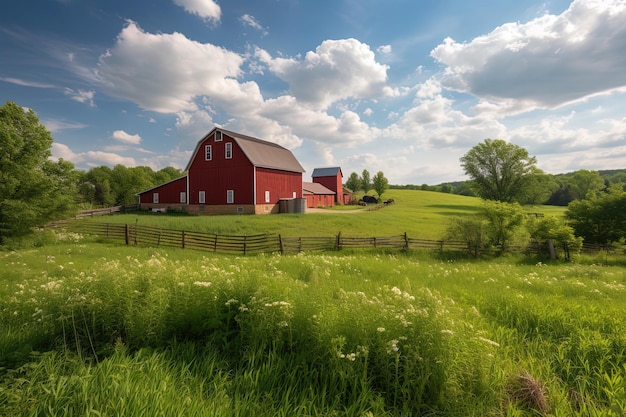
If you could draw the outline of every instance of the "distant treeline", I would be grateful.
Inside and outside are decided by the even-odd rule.
[[[522,204],[540,204],[560,206],[566,206],[572,201],[584,198],[589,191],[601,191],[608,188],[611,184],[615,184],[619,183],[626,184],[626,169],[618,169],[614,170],[603,170],[595,171],[581,170],[563,174],[546,174],[548,181],[541,185],[546,191],[542,194],[546,197],[539,199],[543,201],[521,201]],[[389,189],[397,189],[420,190],[440,192],[468,196],[477,196],[472,189],[470,181],[458,181],[435,185],[424,184],[418,185],[413,184],[401,185],[390,184]]]

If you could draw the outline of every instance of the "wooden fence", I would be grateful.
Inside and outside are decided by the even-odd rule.
[[[139,209],[138,205],[127,205],[123,206],[118,206],[96,209],[88,210],[78,213],[75,217],[75,219],[80,219],[86,217],[93,217],[102,215],[106,215],[116,213],[132,211]]]
[[[160,246],[184,248],[213,252],[243,254],[252,254],[278,252],[285,254],[314,251],[335,251],[343,249],[360,249],[387,248],[403,250],[414,249],[466,252],[477,257],[483,250],[468,246],[467,242],[460,241],[419,239],[410,237],[406,234],[382,237],[345,237],[341,233],[331,237],[284,237],[280,235],[266,234],[240,236],[220,235],[203,232],[185,231],[136,225],[73,221],[64,223],[56,223],[50,227],[63,227],[73,232],[122,241],[128,245]],[[509,248],[520,252],[537,254],[546,251],[545,245],[538,242],[530,242],[529,245]],[[603,249],[596,246],[582,248],[587,254]]]

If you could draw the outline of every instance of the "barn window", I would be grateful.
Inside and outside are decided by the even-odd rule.
[[[292,193],[293,198],[296,198],[297,194],[295,191]]]
[[[232,157],[232,142],[229,142],[225,144],[225,158],[227,159],[231,159]]]
[[[230,204],[234,203],[234,190],[227,190],[227,203]]]
[[[270,191],[265,191],[265,202],[268,203],[270,202]]]
[[[212,147],[211,145],[207,145],[205,148],[205,160],[208,161],[212,160]]]
[[[159,202],[159,193],[153,193],[153,202],[154,204],[158,204]]]
[[[216,131],[215,134],[215,142],[219,142],[222,141],[222,132],[220,131]]]
[[[199,204],[204,204],[205,202],[205,191],[199,191],[199,197],[198,195]]]
[[[180,192],[180,203],[186,203],[186,192]]]

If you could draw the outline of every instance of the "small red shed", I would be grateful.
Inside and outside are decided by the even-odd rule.
[[[335,192],[318,183],[303,182],[302,186],[303,190],[303,195],[307,203],[306,208],[324,207],[330,207],[334,206],[335,200]]]

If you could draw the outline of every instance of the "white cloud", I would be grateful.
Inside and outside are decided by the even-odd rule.
[[[0,81],[22,86],[28,87],[39,88],[55,88],[55,86],[47,83],[44,83],[29,81],[17,78],[7,77],[0,77]]]
[[[626,3],[622,0],[574,0],[568,10],[557,16],[545,15],[526,23],[508,23],[497,28],[488,34],[477,38],[468,43],[459,43],[449,38],[431,51],[431,56],[448,67],[442,77],[442,83],[445,88],[468,93],[492,103],[509,107],[509,111],[524,111],[537,106],[554,107],[597,94],[609,92],[626,86],[626,26]],[[509,100],[517,101],[517,106],[511,104]]]
[[[241,23],[245,26],[250,27],[263,33],[263,35],[267,35],[268,33],[258,21],[255,17],[248,14],[243,14],[239,19]]]
[[[94,96],[96,92],[92,90],[88,91],[80,89],[77,92],[70,88],[65,88],[65,95],[71,96],[71,99],[81,103],[86,103],[91,107],[95,107]]]
[[[382,45],[377,48],[377,52],[378,52],[381,54],[386,55],[391,54],[392,50],[392,46],[390,45]]]
[[[135,159],[131,157],[124,157],[114,153],[98,151],[90,151],[82,153],[74,153],[67,145],[57,142],[53,142],[51,150],[52,155],[52,159],[57,160],[61,158],[77,165],[98,166],[103,164],[113,166],[117,164],[121,164],[130,167],[137,166]]]
[[[141,135],[137,134],[132,135],[122,130],[115,130],[112,135],[111,138],[115,140],[126,144],[137,145],[141,143]]]
[[[304,59],[288,58],[278,58],[272,59],[269,54],[264,51],[258,50],[256,56],[267,65],[271,71],[289,84],[291,93],[299,101],[318,109],[326,109],[333,103],[339,100],[350,98],[358,99],[376,97],[392,92],[385,89],[387,80],[387,66],[376,62],[374,54],[369,46],[354,39],[344,39],[342,40],[327,40],[323,42],[313,51],[307,52]]]
[[[78,123],[67,122],[55,119],[49,119],[41,122],[46,128],[46,129],[53,133],[68,129],[82,129],[88,126],[86,124]]]
[[[224,100],[228,100],[239,95],[255,94],[258,88],[247,84],[240,85],[235,79],[241,75],[240,67],[244,59],[237,54],[215,45],[201,43],[190,40],[181,33],[165,34],[149,34],[140,29],[135,22],[130,21],[118,36],[115,45],[100,57],[97,74],[101,82],[110,94],[133,101],[144,109],[164,113],[175,113],[181,111],[194,111],[198,108],[193,98],[205,95]]]
[[[188,12],[196,15],[200,17],[206,21],[211,21],[218,22],[221,17],[221,8],[215,1],[211,0],[174,0],[175,4],[184,8]]]

